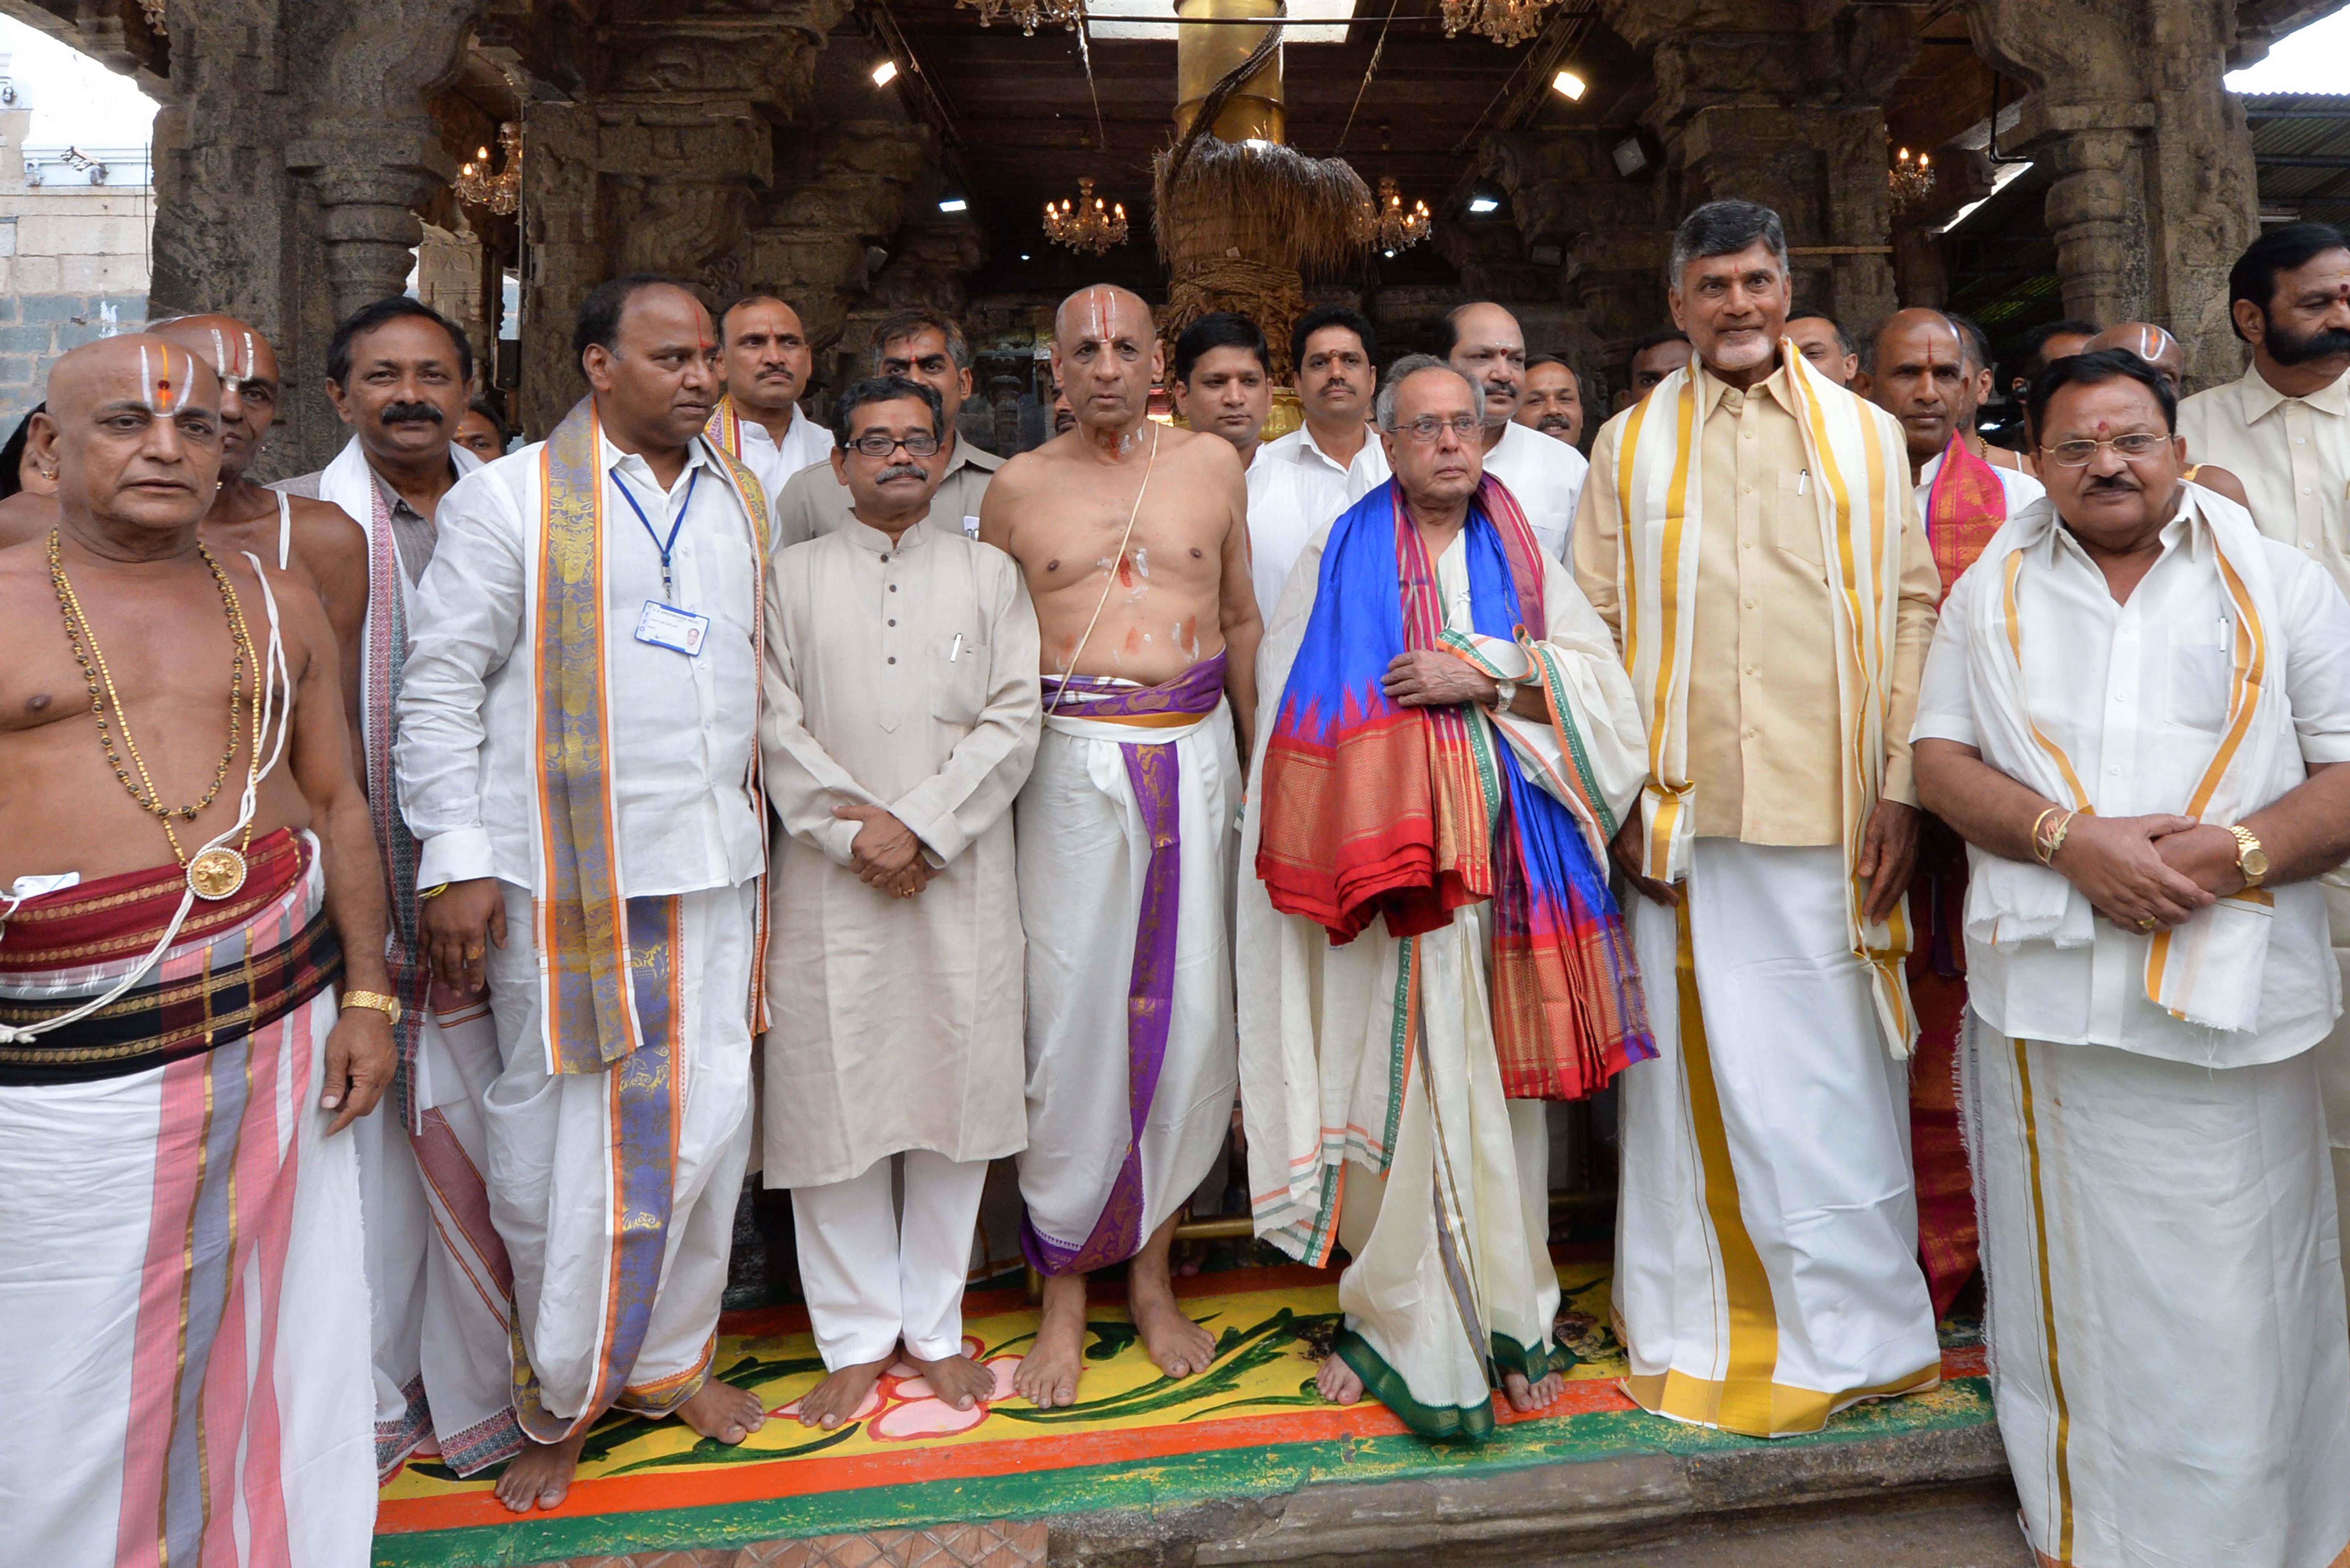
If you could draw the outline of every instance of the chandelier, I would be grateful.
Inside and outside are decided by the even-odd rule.
[[[958,5],[978,10],[983,26],[990,26],[998,19],[1019,25],[1024,36],[1033,36],[1039,26],[1065,26],[1074,30],[1080,25],[1085,14],[1084,0],[957,0]]]
[[[1080,193],[1074,203],[1066,197],[1057,204],[1048,200],[1045,204],[1044,225],[1049,240],[1078,251],[1100,254],[1128,239],[1128,223],[1122,203],[1108,204],[1094,194],[1095,182],[1091,177],[1080,179]]]
[[[463,165],[453,187],[459,199],[467,204],[484,208],[501,215],[510,215],[518,209],[522,131],[521,123],[511,121],[503,124],[498,134],[504,168],[492,174],[488,147],[478,148],[475,160]]]
[[[1406,210],[1397,182],[1391,177],[1381,177],[1376,200],[1363,211],[1358,237],[1366,244],[1390,256],[1426,239],[1432,229],[1432,214],[1424,201],[1416,201]]]
[[[1922,152],[1913,155],[1907,147],[1898,150],[1897,158],[1888,171],[1888,182],[1891,205],[1895,213],[1922,204],[1934,190],[1937,177],[1929,155]]]
[[[1476,32],[1504,47],[1513,47],[1534,37],[1543,26],[1544,12],[1553,0],[1442,0],[1442,23],[1448,38],[1464,30]]]

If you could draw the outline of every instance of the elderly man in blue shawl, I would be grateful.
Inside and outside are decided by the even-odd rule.
[[[1367,1390],[1425,1437],[1479,1438],[1493,1429],[1495,1389],[1521,1414],[1550,1405],[1562,1387],[1551,1334],[1560,1293],[1548,1253],[1544,1101],[1582,1098],[1652,1050],[1639,981],[1605,873],[1605,847],[1645,777],[1645,738],[1633,694],[1608,633],[1565,569],[1540,547],[1514,496],[1482,469],[1478,391],[1442,361],[1417,356],[1398,363],[1378,399],[1378,426],[1395,477],[1334,520],[1297,562],[1260,652],[1261,745],[1248,797],[1236,947],[1243,1089],[1256,1231],[1305,1262],[1326,1264],[1336,1243],[1350,1255],[1339,1289],[1347,1321],[1318,1381],[1326,1398],[1352,1404]]]

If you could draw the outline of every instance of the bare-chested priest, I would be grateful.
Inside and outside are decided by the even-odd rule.
[[[199,535],[222,470],[221,383],[203,356],[144,333],[77,348],[56,365],[31,447],[57,483],[58,527],[0,553],[0,1488],[9,1532],[46,1563],[359,1563],[367,1560],[375,1499],[366,1286],[355,1145],[343,1129],[373,1107],[393,1067],[383,892],[366,809],[350,765],[331,628],[307,587]]]
[[[1182,1314],[1172,1295],[1167,1262],[1177,1209],[1207,1175],[1227,1137],[1238,1080],[1228,919],[1235,814],[1252,720],[1260,620],[1250,574],[1243,473],[1231,442],[1157,424],[1147,414],[1162,360],[1148,305],[1128,290],[1099,285],[1073,294],[1057,311],[1052,367],[1076,413],[1076,428],[1003,467],[983,502],[981,535],[1020,563],[1040,622],[1045,735],[1015,812],[1020,900],[1027,939],[1029,1147],[1021,1162],[1026,1253],[1047,1277],[1042,1325],[1014,1386],[1041,1407],[1074,1401],[1086,1339],[1086,1273],[1131,1258],[1129,1305],[1149,1356],[1170,1377],[1200,1372],[1213,1359],[1214,1339]]]

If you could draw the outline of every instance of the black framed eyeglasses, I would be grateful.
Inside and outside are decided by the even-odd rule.
[[[931,433],[916,431],[900,437],[879,431],[870,431],[845,444],[868,458],[887,458],[900,445],[911,457],[925,458],[933,455],[941,448],[940,439]]]

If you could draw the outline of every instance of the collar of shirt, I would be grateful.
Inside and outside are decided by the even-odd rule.
[[[957,432],[952,435],[951,455],[941,479],[967,466],[992,472],[1002,466],[1003,459],[982,451]]]
[[[698,435],[686,447],[686,459],[674,483],[665,488],[658,481],[648,461],[639,453],[623,452],[599,432],[600,459],[605,472],[616,477],[624,475],[650,493],[674,500],[696,468],[717,469],[702,438]],[[713,479],[724,477],[721,474],[713,473]]]
[[[2239,383],[2246,424],[2256,423],[2286,402],[2297,400],[2319,411],[2337,416],[2350,415],[2350,371],[2309,396],[2296,400],[2288,398],[2265,380],[2256,364],[2248,367]]]
[[[1700,422],[1711,416],[1719,407],[1735,398],[1731,406],[1733,410],[1742,407],[1745,397],[1765,392],[1783,410],[1794,415],[1800,410],[1799,399],[1792,384],[1792,374],[1783,347],[1778,360],[1770,375],[1742,392],[1707,369],[1700,359],[1692,358],[1690,371],[1697,381]]]
[[[368,470],[370,479],[385,504],[387,515],[397,522],[401,521],[428,524],[432,521],[415,510],[393,486],[388,479],[369,462]],[[454,472],[452,463],[452,481],[459,476]]]
[[[771,435],[764,425],[754,419],[745,416],[740,417],[740,435],[744,443],[753,443],[780,452],[784,443],[801,439],[814,423],[799,404],[794,403],[792,416],[782,441]]]
[[[895,539],[858,519],[852,509],[839,532],[841,535],[858,547],[886,559],[892,556],[900,556],[924,548],[935,541],[939,532],[918,521]]]
[[[2160,568],[2175,554],[2183,554],[2191,562],[2216,558],[2217,546],[2191,485],[2181,484],[2178,508],[2158,535],[2161,550],[2151,571]],[[2022,521],[2029,526],[2041,508],[2048,508],[2052,522],[2045,545],[2053,562],[2064,562],[2066,569],[2084,570],[2095,575],[2101,586],[2104,581],[2103,571],[2059,514],[2054,514],[2053,501],[2043,495],[2010,521]]]

